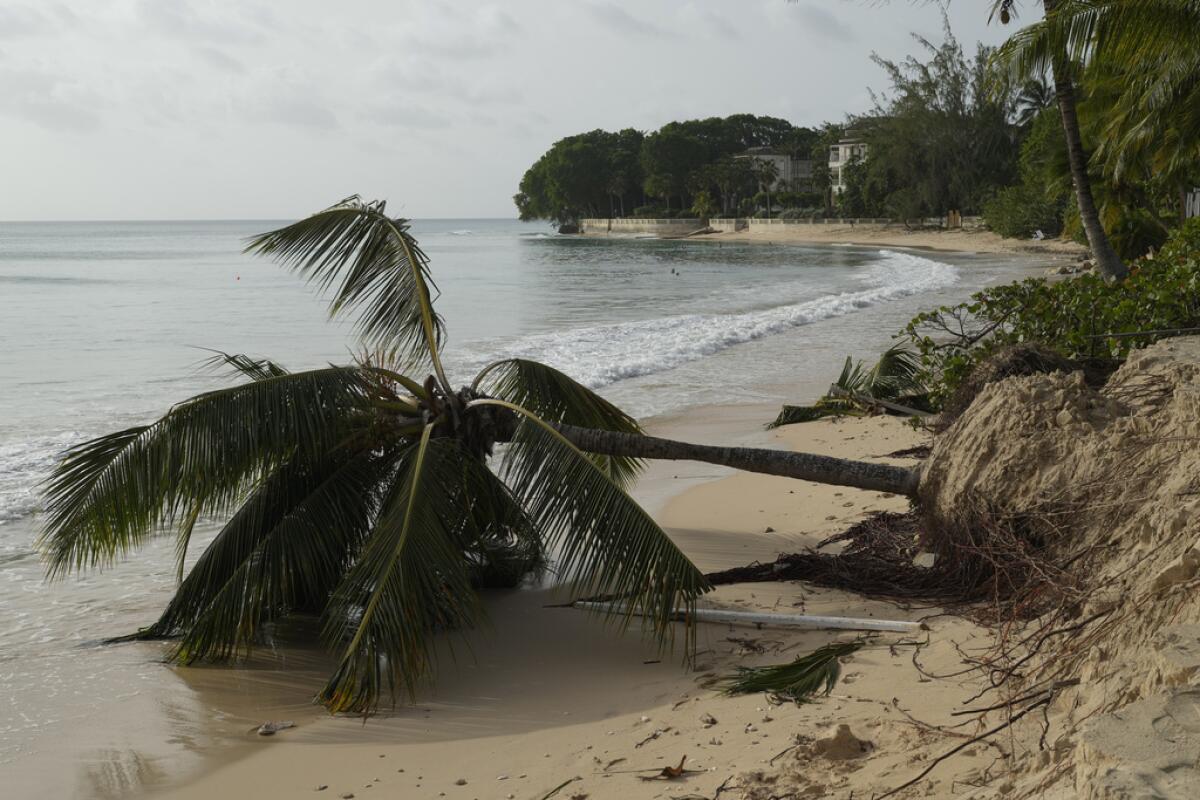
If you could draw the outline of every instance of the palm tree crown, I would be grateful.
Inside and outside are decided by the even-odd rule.
[[[661,643],[672,641],[676,611],[689,609],[708,587],[702,575],[623,489],[641,466],[637,459],[583,454],[559,430],[566,425],[627,434],[641,432],[634,419],[564,374],[540,363],[512,358],[486,366],[469,386],[453,389],[440,362],[445,323],[433,310],[429,264],[403,219],[387,217],[385,204],[352,197],[306,219],[254,238],[247,251],[275,258],[332,294],[331,314],[354,313],[366,352],[352,364],[295,372],[267,360],[220,353],[214,360],[245,380],[183,401],[155,421],[77,445],[65,454],[47,483],[47,519],[41,541],[52,576],[108,563],[162,533],[176,536],[181,582],[158,621],[129,638],[177,638],[171,657],[183,663],[233,658],[249,651],[269,623],[299,612],[321,615],[325,640],[339,655],[338,667],[317,696],[331,711],[371,712],[384,697],[411,693],[432,674],[431,649],[436,633],[470,626],[482,617],[478,588],[499,583],[513,584],[551,559],[560,578],[582,592],[623,598],[620,622],[642,614]],[[193,529],[201,518],[222,518],[224,524],[184,577],[183,567]],[[497,442],[507,443],[502,456],[492,457]]]

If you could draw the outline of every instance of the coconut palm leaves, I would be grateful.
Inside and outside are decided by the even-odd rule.
[[[1047,4],[1046,17],[1017,32],[996,53],[996,62],[1012,77],[1043,75],[1053,67],[1056,53],[1085,68],[1088,82],[1102,82],[1116,88],[1103,111],[1095,157],[1117,181],[1134,164],[1142,164],[1151,175],[1182,183],[1195,178],[1194,167],[1200,155],[1200,51],[1195,45],[1200,25],[1200,0],[1058,0]],[[998,5],[1011,5],[1010,0],[1002,0]]]
[[[411,234],[406,220],[387,217],[385,201],[365,203],[356,195],[302,220],[252,239],[246,252],[270,256],[291,268],[324,291],[332,288],[331,315],[357,311],[356,325],[366,345],[393,349],[401,357],[430,357],[440,380],[445,381],[438,354],[444,333],[443,320],[433,311],[428,260]]]
[[[537,362],[521,359],[507,359],[489,365],[480,371],[473,384],[475,391],[485,391],[490,396],[508,401],[531,411],[543,420],[581,427],[637,434],[643,432],[637,421],[618,408],[556,369]],[[592,455],[593,459],[613,481],[626,487],[642,467],[641,460],[611,456]]]
[[[478,587],[515,584],[555,556],[555,570],[583,592],[619,595],[625,602],[624,622],[642,613],[661,642],[673,641],[672,620],[708,588],[702,575],[623,489],[641,464],[635,459],[584,455],[564,438],[557,425],[639,434],[637,421],[564,374],[534,361],[506,360],[486,367],[469,387],[453,390],[441,368],[442,322],[433,311],[427,262],[402,220],[386,218],[383,205],[351,198],[308,219],[255,238],[250,250],[275,256],[334,294],[333,312],[355,310],[369,352],[354,364],[293,373],[268,360],[218,352],[209,362],[247,381],[186,400],[155,422],[82,443],[65,454],[46,486],[47,520],[41,543],[53,575],[112,562],[155,534],[175,534],[181,570],[199,519],[226,520],[185,577],[159,620],[133,638],[176,638],[172,656],[184,663],[241,656],[261,639],[267,624],[301,612],[321,615],[325,640],[338,656],[338,667],[317,698],[333,711],[371,712],[385,697],[411,693],[433,674],[434,637],[472,625],[481,617]],[[403,373],[408,366],[429,363],[435,372],[423,380]],[[497,472],[488,467],[495,444],[506,444]]]
[[[765,427],[770,429],[786,425],[811,421],[829,416],[862,415],[872,400],[887,401],[903,401],[918,405],[924,404],[927,391],[921,379],[921,366],[918,356],[900,345],[895,345],[884,352],[874,366],[868,369],[863,363],[847,357],[841,373],[826,395],[810,406],[785,405],[777,418]]]
[[[732,695],[766,692],[773,702],[791,701],[798,705],[807,703],[819,692],[828,696],[836,684],[841,672],[840,659],[848,656],[862,647],[862,642],[836,642],[824,646],[788,664],[749,668],[739,667],[735,675],[723,681],[724,693]]]
[[[177,405],[155,423],[119,431],[69,449],[56,468],[46,490],[48,517],[42,542],[53,574],[109,563],[163,527],[183,523],[200,514],[220,515],[237,505],[250,485],[288,462],[296,453],[313,454],[334,450],[352,431],[355,410],[361,403],[364,388],[358,368],[334,367],[282,375],[203,394]]]

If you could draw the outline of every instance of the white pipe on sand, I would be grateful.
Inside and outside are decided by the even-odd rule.
[[[886,631],[908,633],[920,628],[920,622],[805,615],[794,615],[758,612],[748,612],[698,608],[691,614],[695,621],[721,623],[762,625],[811,629],[830,629]],[[624,605],[589,601],[577,601],[572,606],[584,610],[621,612],[625,610]],[[687,616],[687,612],[677,609],[676,614],[681,618]]]

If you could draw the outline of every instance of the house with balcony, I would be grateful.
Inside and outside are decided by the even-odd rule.
[[[813,190],[813,160],[798,157],[796,153],[782,149],[766,147],[755,147],[735,157],[741,159],[752,159],[758,161],[767,161],[775,165],[777,177],[769,188],[771,192],[788,191],[804,192]]]
[[[845,135],[835,144],[830,146],[829,159],[828,163],[830,179],[830,188],[834,197],[838,196],[846,189],[846,183],[843,174],[844,167],[849,163],[856,160],[864,160],[867,156],[868,146],[862,135],[853,130],[847,130]]]

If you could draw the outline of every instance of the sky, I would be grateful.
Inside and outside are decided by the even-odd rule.
[[[514,217],[512,197],[524,171],[558,138],[595,128],[652,130],[671,120],[754,112],[812,126],[871,108],[870,89],[887,89],[884,74],[869,58],[872,52],[893,60],[917,51],[912,32],[941,41],[940,7],[911,0],[690,0],[508,0],[496,3],[369,0],[0,0],[0,220],[73,219],[284,219],[305,215],[352,194],[389,199],[389,210],[407,217]],[[999,43],[1011,30],[988,22],[986,0],[954,0],[949,9],[955,35],[966,45]]]

